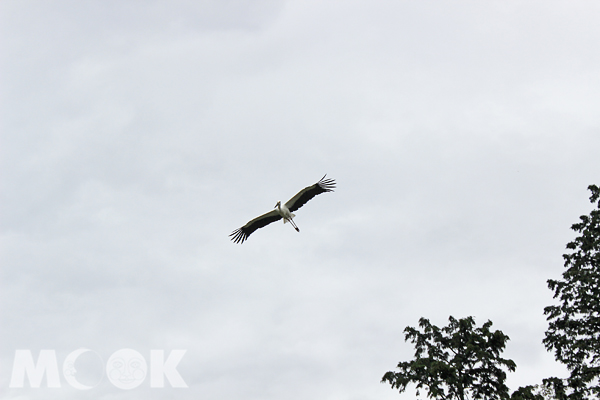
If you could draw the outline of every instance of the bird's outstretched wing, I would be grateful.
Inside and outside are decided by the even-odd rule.
[[[232,232],[229,236],[231,236],[231,240],[237,243],[242,243],[256,230],[265,226],[282,218],[277,210],[273,210],[258,217],[250,221],[242,227]]]
[[[292,212],[296,211],[311,199],[317,195],[322,193],[334,191],[333,190],[335,187],[335,179],[325,179],[326,175],[320,180],[315,184],[307,187],[303,189],[288,201],[285,204],[288,209]]]

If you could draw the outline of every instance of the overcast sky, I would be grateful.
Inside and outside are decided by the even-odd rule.
[[[561,276],[566,243],[575,237],[569,226],[591,210],[587,185],[600,183],[600,3],[593,1],[341,1],[315,0],[0,1],[1,118],[0,181],[1,246],[0,399],[278,399],[415,399],[414,390],[401,395],[379,381],[384,373],[412,357],[414,348],[404,341],[403,330],[423,317],[442,327],[449,317],[474,316],[478,326],[489,320],[511,338],[504,355],[518,365],[507,381],[512,390],[565,371],[541,345],[547,325],[542,309],[553,301],[545,280]],[[91,349],[104,364],[118,349],[135,349],[150,363],[150,350],[188,350],[176,368],[189,388],[150,388],[149,377],[137,389],[119,390],[106,377],[90,391],[74,390],[61,375],[61,389],[8,388],[16,349],[55,350],[60,368],[67,355],[79,348]],[[242,245],[231,243],[228,234],[325,175],[337,180],[337,191],[316,197],[296,213],[300,234],[280,221],[256,232]]]

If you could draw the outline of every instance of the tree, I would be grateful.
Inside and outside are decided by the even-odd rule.
[[[381,381],[390,383],[393,389],[398,389],[400,393],[404,392],[408,384],[415,382],[418,396],[420,389],[426,388],[428,397],[447,400],[454,399],[464,400],[469,398],[490,400],[499,399],[510,399],[508,388],[505,384],[506,374],[502,368],[514,371],[516,367],[514,361],[499,357],[510,338],[498,330],[491,332],[492,321],[487,321],[482,327],[474,328],[475,324],[473,316],[457,320],[450,315],[448,327],[439,328],[431,324],[429,320],[422,318],[418,322],[422,331],[411,327],[405,329],[405,340],[415,344],[415,359],[407,362],[400,362],[397,367],[399,372],[386,372]]]
[[[530,385],[523,387],[521,387],[511,395],[510,400],[551,400],[557,399],[556,393],[552,386],[545,383],[541,385]]]
[[[548,287],[554,291],[554,297],[559,299],[559,305],[548,306],[544,309],[549,325],[543,343],[548,351],[554,350],[556,360],[566,365],[570,373],[568,379],[550,378],[544,382],[552,386],[560,399],[600,399],[600,227],[600,189],[593,184],[588,187],[592,194],[589,200],[597,206],[591,213],[580,217],[580,222],[572,225],[571,229],[580,234],[566,246],[572,252],[563,255],[566,270],[562,276],[562,280],[548,280]]]
[[[544,397],[540,394],[536,392],[537,387],[533,386],[528,386],[524,387],[521,387],[511,395],[510,400],[544,400]]]

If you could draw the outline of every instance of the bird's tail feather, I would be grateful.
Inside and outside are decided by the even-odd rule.
[[[283,222],[284,224],[288,222],[289,220],[287,218],[283,218]],[[294,218],[295,216],[295,214],[291,213],[290,215],[290,219]]]

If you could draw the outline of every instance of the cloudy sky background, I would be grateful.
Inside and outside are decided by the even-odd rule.
[[[545,280],[562,274],[565,244],[575,236],[568,227],[591,210],[587,185],[600,183],[600,4],[593,1],[233,1],[0,1],[1,190],[0,399],[172,399],[415,399],[413,390],[401,395],[379,382],[384,373],[412,357],[413,347],[404,341],[402,330],[424,316],[441,327],[449,317],[474,316],[479,326],[488,319],[511,338],[504,355],[518,363],[508,382],[512,390],[565,371],[541,345],[547,325],[542,309],[553,301]],[[118,349],[133,348],[149,359],[150,349],[188,349],[178,368],[189,389],[150,389],[148,380],[129,392],[114,387],[105,379],[92,391],[76,391],[62,380],[62,389],[8,389],[15,349],[56,349],[59,365],[69,353],[81,347],[92,349],[105,361]],[[316,197],[296,214],[300,233],[279,222],[256,232],[242,246],[231,243],[227,234],[328,173],[339,184],[336,192]]]

